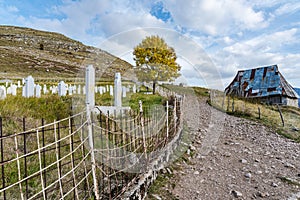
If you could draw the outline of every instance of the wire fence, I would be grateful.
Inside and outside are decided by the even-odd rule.
[[[6,118],[0,118],[0,175],[0,199],[87,199],[91,198],[100,199],[115,199],[120,197],[132,183],[138,181],[138,176],[147,171],[149,164],[156,158],[159,153],[177,133],[178,128],[180,124],[182,99],[173,98],[164,105],[160,105],[149,107],[143,107],[141,103],[138,111],[128,110],[117,110],[113,113],[90,114],[86,111],[82,112],[61,120],[46,124],[42,119],[39,127],[26,130],[26,119],[22,120],[23,130],[17,133],[7,133],[10,119]]]

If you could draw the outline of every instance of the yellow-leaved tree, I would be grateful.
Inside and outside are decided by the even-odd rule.
[[[176,78],[180,76],[179,72],[181,67],[176,62],[177,57],[174,49],[168,46],[164,39],[158,36],[148,36],[139,44],[135,47],[133,52],[135,63],[136,61],[135,71],[139,81],[152,82],[153,84],[153,94],[155,94],[155,88],[158,81],[172,81]]]

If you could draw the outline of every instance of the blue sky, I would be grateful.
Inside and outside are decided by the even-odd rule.
[[[281,0],[200,0],[161,0],[155,1],[139,0],[53,0],[49,1],[35,0],[0,0],[0,21],[2,25],[12,25],[29,27],[37,29],[58,32],[89,45],[101,48],[132,63],[132,50],[145,36],[155,34],[162,36],[170,46],[174,47],[178,56],[178,61],[182,66],[183,81],[187,81],[190,85],[201,85],[223,89],[230,82],[238,70],[269,65],[278,64],[280,71],[293,86],[300,88],[300,2],[296,0],[285,1]]]

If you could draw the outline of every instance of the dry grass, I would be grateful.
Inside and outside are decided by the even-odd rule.
[[[300,142],[300,132],[296,130],[300,128],[300,109],[295,107],[281,106],[280,107],[284,121],[284,127],[283,125],[277,105],[264,105],[254,101],[251,102],[244,99],[233,98],[229,97],[224,97],[224,92],[214,91],[210,94],[212,95],[210,101],[211,105],[218,109],[228,113],[234,115],[258,121],[272,128],[280,134],[297,142]]]
[[[30,75],[37,77],[73,77],[77,75],[87,64],[93,64],[96,69],[96,72],[102,77],[114,77],[114,73],[117,71],[123,73],[129,70],[133,67],[128,63],[100,49],[88,46],[57,33],[34,30],[33,29],[9,26],[0,26],[0,78],[7,78],[22,77]],[[39,46],[43,44],[43,49]]]

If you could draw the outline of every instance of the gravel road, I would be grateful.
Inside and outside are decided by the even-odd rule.
[[[167,184],[162,190],[166,190],[178,199],[186,199],[190,200],[197,199],[209,200],[240,199],[276,199],[280,200],[285,199],[295,200],[300,199],[300,144],[296,143],[277,134],[273,130],[258,123],[228,115],[216,110],[208,105],[204,98],[199,99],[192,97],[188,97],[184,107],[184,117],[191,133],[196,137],[190,147],[190,152],[189,162],[182,161],[173,165],[180,165],[180,170],[172,170],[173,177],[167,182],[175,184]],[[153,196],[157,199],[169,199],[168,196],[161,196],[158,194]]]

